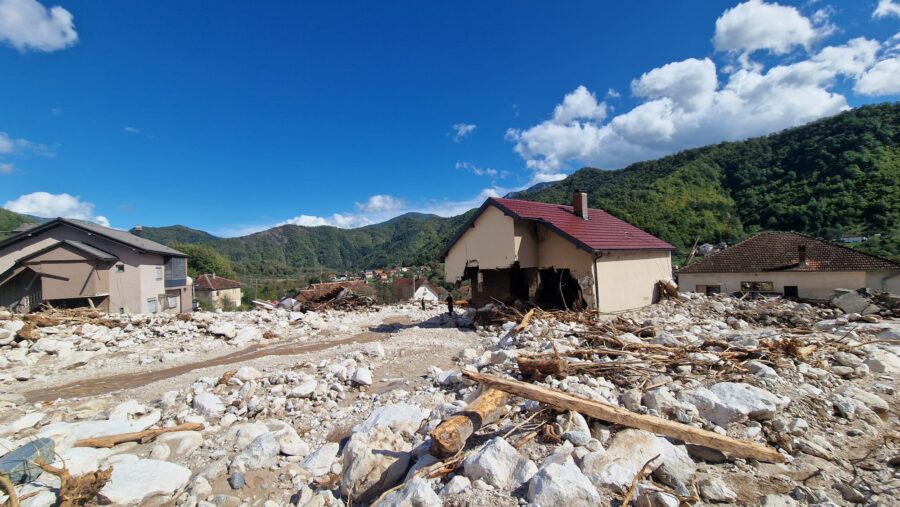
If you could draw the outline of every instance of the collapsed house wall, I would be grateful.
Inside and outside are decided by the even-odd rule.
[[[836,288],[848,288],[852,289],[869,286],[869,282],[878,284],[871,287],[877,289],[882,279],[873,275],[871,280],[864,271],[842,272],[798,272],[758,272],[736,273],[689,273],[679,274],[678,281],[681,290],[705,293],[707,288],[717,288],[713,290],[723,293],[731,293],[741,291],[741,282],[763,283],[772,282],[772,292],[785,293],[785,287],[797,287],[797,297],[811,299],[829,299]]]
[[[100,261],[85,257],[64,244],[60,246],[25,261],[24,265],[41,275],[42,298],[50,301],[88,297],[109,293],[109,271],[114,262],[108,261]],[[104,306],[109,301],[103,301]],[[93,303],[100,304],[100,300]]]
[[[672,277],[671,255],[669,251],[657,250],[647,250],[643,251],[619,251],[603,252],[597,257],[595,265],[597,279],[599,284],[598,307],[599,312],[614,312],[642,307],[656,302],[658,298],[657,282]]]

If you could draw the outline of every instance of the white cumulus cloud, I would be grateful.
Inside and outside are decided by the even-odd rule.
[[[799,58],[791,51],[798,47],[808,48],[821,35],[828,12],[816,14],[817,23],[811,22],[792,7],[751,0],[726,11],[716,23],[715,49],[747,55],[762,48],[774,54],[791,53],[788,63],[776,64],[767,69],[761,64],[718,67],[712,58],[690,58],[660,66],[643,74],[631,83],[632,93],[640,102],[630,110],[605,120],[605,114],[571,113],[566,111],[605,111],[604,104],[589,101],[594,97],[583,85],[566,95],[554,109],[553,118],[527,128],[507,130],[507,139],[515,144],[515,150],[531,170],[533,182],[557,180],[576,164],[616,169],[636,161],[657,158],[683,149],[766,134],[835,114],[849,107],[846,97],[833,89],[842,82],[854,83],[857,94],[882,95],[900,92],[900,67],[894,39],[884,42],[861,37],[806,53]]]
[[[0,174],[11,174],[14,170],[14,165],[10,163],[0,163]]]
[[[473,124],[462,123],[458,123],[451,126],[451,127],[454,132],[453,136],[453,140],[458,143],[464,138],[476,130],[477,125]]]
[[[469,162],[458,162],[454,165],[456,169],[468,171],[477,176],[486,176],[486,177],[503,179],[509,176],[509,172],[504,170],[500,170],[484,167],[480,167]]]
[[[799,45],[808,49],[821,35],[810,20],[793,7],[756,0],[749,0],[723,12],[715,23],[714,47],[720,51],[744,52],[748,54],[758,50],[764,49],[776,54],[786,54]]]
[[[14,200],[8,201],[3,205],[4,209],[18,213],[50,218],[61,217],[91,221],[109,227],[110,223],[106,217],[100,215],[96,215],[94,211],[95,205],[90,202],[83,201],[78,197],[67,193],[53,194],[46,192],[36,192],[25,194]]]
[[[877,7],[873,13],[873,17],[877,18],[890,17],[888,16],[900,17],[900,3],[893,0],[879,0]]]
[[[368,213],[380,213],[394,211],[403,208],[404,204],[404,201],[393,196],[384,194],[377,194],[372,196],[366,201],[361,203],[359,202],[355,203],[355,207],[359,212]]]
[[[854,87],[855,92],[865,95],[876,96],[881,95],[900,94],[900,56],[895,56],[879,62],[861,76],[857,81]]]
[[[63,7],[55,6],[48,9],[36,0],[0,0],[0,40],[12,46],[21,52],[25,52],[29,50],[50,52],[66,48],[76,43],[78,38],[73,21],[73,15]]]

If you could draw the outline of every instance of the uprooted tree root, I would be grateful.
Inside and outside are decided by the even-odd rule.
[[[96,503],[98,493],[111,478],[112,467],[87,473],[78,477],[72,477],[67,468],[60,468],[37,461],[36,463],[43,471],[60,477],[59,498],[59,507],[67,507],[82,506]]]

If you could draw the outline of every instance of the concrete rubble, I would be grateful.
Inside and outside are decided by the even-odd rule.
[[[599,317],[567,312],[537,312],[521,331],[515,329],[522,315],[505,308],[459,311],[452,319],[436,307],[422,311],[416,304],[300,312],[279,309],[197,314],[82,317],[70,313],[35,321],[0,312],[0,449],[42,457],[78,478],[111,468],[111,476],[97,486],[96,501],[118,505],[251,506],[611,505],[629,495],[634,505],[893,505],[900,483],[897,403],[900,368],[900,322],[885,310],[853,315],[838,304],[815,306],[778,299],[742,300],[720,295],[681,294],[679,298],[621,315]],[[475,432],[459,455],[441,460],[430,453],[430,432],[477,397],[482,389],[462,375],[463,369],[512,378],[777,449],[784,463],[764,463],[569,412],[558,412],[532,400],[510,397],[507,415]],[[21,466],[22,459],[0,471],[15,474],[24,506],[51,505],[65,495],[55,474]],[[79,440],[172,427],[186,423],[202,423],[203,430],[166,432],[151,439],[120,442],[108,448],[75,446]],[[530,357],[556,357],[567,364],[566,373],[523,378],[516,361]],[[856,292],[846,292],[839,304],[861,306]]]

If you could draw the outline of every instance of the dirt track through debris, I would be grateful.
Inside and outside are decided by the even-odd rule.
[[[301,344],[289,342],[273,346],[254,345],[226,355],[203,361],[188,363],[169,368],[81,380],[67,384],[39,389],[23,393],[29,402],[40,402],[71,398],[92,396],[140,387],[156,382],[179,376],[195,370],[224,365],[238,364],[266,356],[285,356],[316,352],[353,343],[366,343],[390,338],[390,334],[367,331],[342,339]]]

